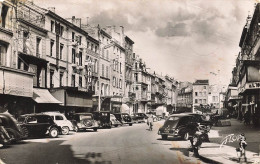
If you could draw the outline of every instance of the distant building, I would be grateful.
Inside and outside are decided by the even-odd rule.
[[[193,88],[192,83],[186,82],[181,82],[179,85],[178,91],[177,102],[177,107],[176,111],[181,112],[192,112],[193,100]]]
[[[202,104],[204,106],[208,105],[208,101],[209,87],[209,80],[196,80],[193,84],[193,108],[192,112],[196,112],[196,109],[195,108],[200,106]]]

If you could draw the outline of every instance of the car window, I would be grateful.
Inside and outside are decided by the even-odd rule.
[[[38,123],[50,123],[54,120],[49,116],[38,116],[37,119]]]
[[[28,117],[27,122],[27,123],[32,124],[33,124],[37,123],[37,119],[34,117]]]
[[[55,115],[55,120],[64,120],[62,116],[57,115],[56,117]]]
[[[172,116],[174,117],[169,117],[168,120],[171,121],[175,121],[181,119],[178,117],[176,117]]]
[[[182,117],[179,122],[179,125],[185,125],[190,122],[190,117]]]
[[[80,115],[80,120],[87,119],[91,119],[93,117],[90,115]]]

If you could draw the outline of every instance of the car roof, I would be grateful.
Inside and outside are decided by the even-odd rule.
[[[34,114],[25,114],[20,116],[20,117],[24,117],[35,116],[49,116],[50,118],[50,116],[46,114],[36,113]]]
[[[168,117],[181,117],[190,116],[192,115],[181,113],[179,114],[173,114]]]
[[[94,115],[91,113],[74,113],[74,115]]]

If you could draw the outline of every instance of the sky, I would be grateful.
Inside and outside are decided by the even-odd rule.
[[[235,60],[240,50],[239,42],[244,25],[245,25],[247,16],[253,14],[256,0],[54,0],[34,0],[34,3],[44,8],[55,7],[55,12],[65,18],[70,18],[74,16],[81,18],[83,23],[88,23],[94,26],[98,24],[102,27],[111,26],[115,25],[117,27],[124,26],[125,34],[135,42],[134,47],[134,52],[144,60],[149,69],[163,75],[168,75],[179,81],[188,81],[193,82],[197,79],[209,79],[211,84],[219,83],[228,85],[232,76],[231,72],[235,64]]]

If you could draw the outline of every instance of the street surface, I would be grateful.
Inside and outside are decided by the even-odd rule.
[[[145,123],[128,126],[128,125],[121,127],[109,129],[99,129],[97,133],[92,131],[75,133],[66,136],[62,135],[55,139],[46,138],[42,139],[34,139],[26,140],[15,145],[12,145],[8,148],[0,149],[0,157],[4,163],[11,164],[17,163],[22,164],[47,163],[45,164],[58,163],[60,164],[65,163],[100,163],[104,164],[117,163],[129,164],[138,163],[170,164],[187,163],[203,163],[199,159],[189,156],[187,149],[189,146],[189,141],[182,141],[177,139],[161,140],[161,136],[157,135],[158,128],[163,124],[163,120],[155,123],[153,131],[148,131],[148,127]]]

